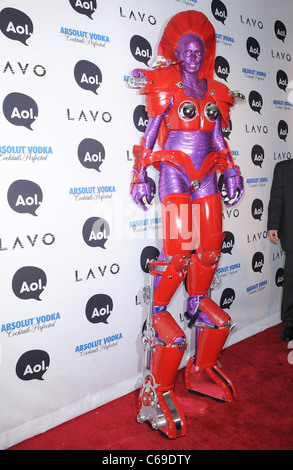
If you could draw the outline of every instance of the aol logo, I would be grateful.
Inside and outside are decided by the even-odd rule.
[[[98,217],[90,217],[85,223],[83,227],[83,238],[86,244],[92,247],[100,247],[106,249],[105,244],[108,239],[110,234],[110,230],[109,225],[105,219]]]
[[[12,288],[15,295],[22,300],[33,299],[40,301],[40,296],[46,288],[47,282],[47,277],[44,271],[38,267],[32,266],[26,266],[21,268],[14,274],[12,282]]]
[[[38,116],[38,108],[37,104],[31,97],[21,93],[13,92],[6,96],[3,102],[3,111],[6,118],[10,123],[16,126],[21,126],[25,127],[30,130],[32,130],[31,126],[34,122]]]
[[[98,141],[94,139],[87,138],[82,141],[79,145],[78,150],[78,157],[81,164],[86,168],[90,169],[94,169],[100,173],[100,165],[104,162],[105,158],[105,150],[103,145]]]
[[[133,116],[133,121],[135,126],[138,131],[143,132],[145,131],[148,123],[148,116],[144,106],[142,105],[138,105],[134,111]]]
[[[23,12],[19,10],[12,8],[7,7],[3,9],[0,14],[0,29],[5,36],[9,39],[19,41],[25,45],[28,45],[26,41],[30,38],[32,34],[34,29],[33,24],[30,18]]]
[[[35,183],[31,181],[27,180],[18,180],[10,185],[7,195],[8,202],[11,208],[15,211],[19,213],[28,213],[36,217],[36,211],[42,203],[43,197],[42,191],[40,187]]]
[[[50,363],[50,359],[49,355],[46,351],[40,350],[31,350],[24,353],[19,359],[16,365],[16,374],[20,379],[25,381],[34,380],[44,380],[43,376],[49,367]]]
[[[74,72],[74,76],[77,83],[82,89],[89,90],[96,94],[97,94],[97,90],[100,86],[102,82],[102,75],[101,71],[98,66],[93,63],[86,60],[81,60],[75,65]]]
[[[86,307],[86,316],[89,322],[94,323],[103,323],[108,324],[108,319],[112,312],[113,308],[113,301],[111,297],[105,294],[97,294],[92,297],[88,300]]]

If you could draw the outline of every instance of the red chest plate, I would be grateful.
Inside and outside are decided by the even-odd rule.
[[[177,130],[184,131],[193,131],[200,130],[204,132],[212,132],[214,128],[215,122],[220,116],[220,111],[211,95],[207,92],[204,99],[199,101],[193,98],[188,97],[181,88],[174,96],[173,104],[166,116],[166,120],[168,124],[168,130],[173,131]]]

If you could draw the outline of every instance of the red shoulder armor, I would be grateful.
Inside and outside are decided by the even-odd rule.
[[[170,66],[158,68],[153,70],[139,69],[135,69],[145,75],[147,82],[140,90],[140,94],[146,94],[146,105],[145,107],[149,117],[154,117],[165,111],[168,107],[172,98],[180,86],[182,86],[182,81],[181,74],[175,66],[170,65]]]
[[[234,100],[230,93],[229,88],[224,84],[215,80],[211,79],[207,81],[208,88],[207,92],[216,103],[220,110],[222,118],[222,123],[223,127],[227,128],[229,124],[230,110],[231,106],[234,104]]]

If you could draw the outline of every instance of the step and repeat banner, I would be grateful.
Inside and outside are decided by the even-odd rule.
[[[143,96],[126,85],[131,71],[138,66],[151,67],[163,29],[174,14],[190,9],[204,12],[215,27],[217,42],[215,78],[245,95],[247,100],[233,107],[228,129],[223,129],[236,163],[240,166],[245,182],[245,195],[237,206],[223,209],[224,239],[221,259],[210,294],[231,316],[236,325],[231,334],[227,346],[278,323],[283,277],[284,254],[280,247],[269,244],[266,227],[268,201],[274,166],[279,161],[292,158],[292,103],[293,7],[289,0],[234,1],[230,0],[63,0],[39,1],[1,0],[0,5],[0,102],[0,259],[0,367],[1,389],[0,412],[0,447],[5,448],[139,388],[143,370],[144,355],[140,335],[148,308],[143,299],[142,288],[148,283],[147,262],[158,256],[161,246],[161,215],[157,192],[158,172],[150,168],[149,175],[153,182],[154,200],[148,212],[143,211],[133,203],[129,195],[130,176],[133,163],[132,146],[139,143],[147,124]],[[189,344],[182,367],[192,353],[193,337],[184,321],[186,293],[183,285],[172,300],[170,310],[186,333]]]

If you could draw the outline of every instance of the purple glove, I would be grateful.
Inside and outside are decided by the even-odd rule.
[[[223,172],[224,182],[221,192],[221,196],[223,200],[225,205],[231,206],[235,205],[241,198],[243,194],[244,190],[244,185],[243,178],[240,174],[240,170],[238,166],[233,167],[235,168],[229,168]]]
[[[144,167],[141,172],[136,171],[138,170],[133,170],[133,179],[131,185],[131,192],[134,202],[140,207],[144,210],[148,209],[152,199],[152,188],[151,184],[148,180],[147,173]]]

